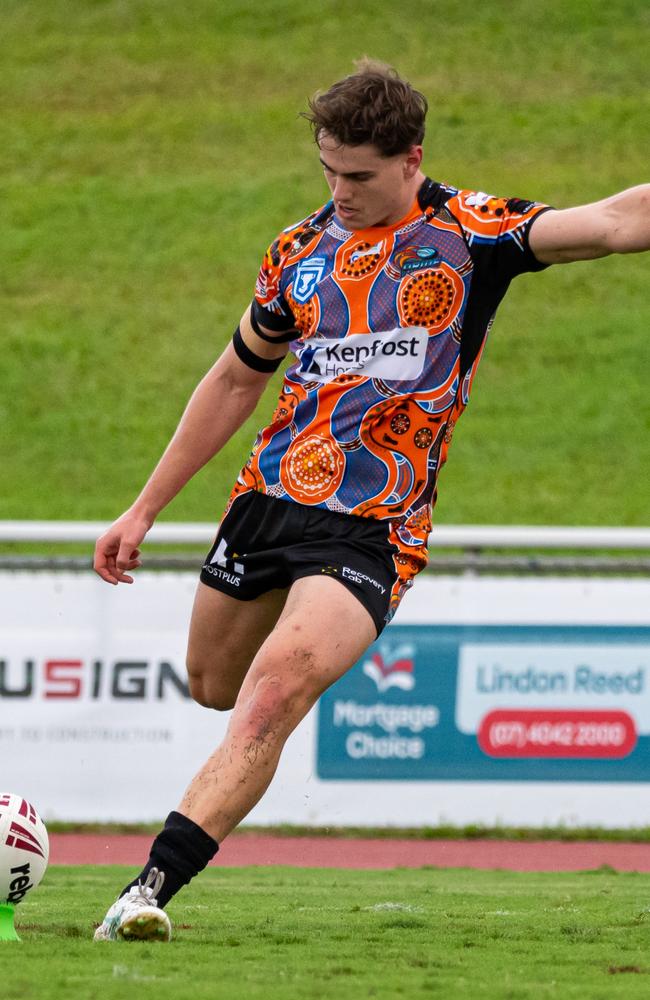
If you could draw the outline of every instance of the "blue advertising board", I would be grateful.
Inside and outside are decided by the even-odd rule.
[[[500,780],[582,782],[650,781],[650,627],[615,626],[391,625],[353,668],[322,696],[318,710],[317,743],[317,773],[322,780]]]

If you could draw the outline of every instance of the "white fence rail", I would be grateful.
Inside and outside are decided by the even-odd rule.
[[[539,549],[591,549],[650,550],[650,528],[535,526],[463,526],[439,525],[430,535],[429,544],[434,549],[534,548]],[[108,526],[107,522],[43,521],[0,521],[0,542],[51,543],[93,543]],[[153,544],[196,544],[209,545],[215,536],[216,523],[161,522],[155,525],[147,535],[146,542]]]

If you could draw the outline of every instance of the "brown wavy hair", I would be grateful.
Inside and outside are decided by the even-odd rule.
[[[406,152],[411,146],[422,144],[425,132],[425,121],[428,105],[426,98],[398,75],[395,69],[381,62],[365,58],[356,63],[357,71],[334,84],[325,93],[318,93],[308,101],[309,111],[302,114],[310,123],[317,143],[322,132],[326,132],[343,145],[355,146],[367,143],[374,145],[379,152],[386,157]]]

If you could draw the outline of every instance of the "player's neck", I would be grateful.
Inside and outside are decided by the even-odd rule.
[[[403,196],[398,203],[388,219],[382,224],[387,227],[391,227],[403,221],[412,211],[419,190],[425,179],[425,175],[422,171],[418,171],[405,188]]]
[[[404,223],[414,211],[417,205],[417,196],[422,184],[426,179],[425,174],[419,171],[405,188],[402,195],[395,203],[388,215],[381,220],[369,226],[364,226],[363,229],[389,229]]]

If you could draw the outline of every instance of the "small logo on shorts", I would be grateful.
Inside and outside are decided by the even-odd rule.
[[[329,576],[338,575],[339,571],[337,567],[330,566],[321,567],[321,573],[325,575],[331,575]]]
[[[227,556],[228,545],[224,538],[222,538],[210,561],[203,566],[204,570],[217,578],[239,588],[241,579],[245,571],[244,565],[240,562],[236,561],[239,557],[237,553],[233,553],[231,557]]]
[[[354,583],[364,585],[362,584],[368,583],[380,591],[382,595],[386,593],[386,588],[379,583],[378,581],[359,571],[349,567],[344,566],[342,570],[342,576]]]

